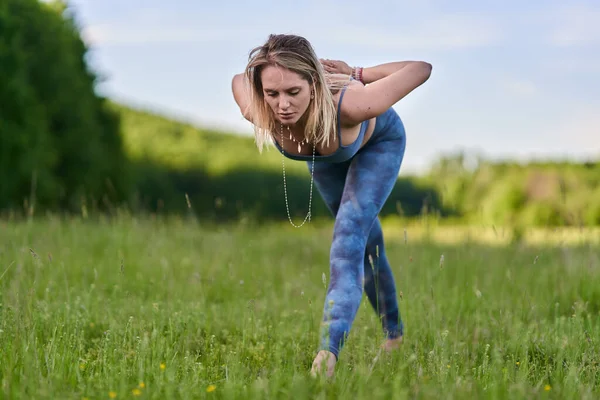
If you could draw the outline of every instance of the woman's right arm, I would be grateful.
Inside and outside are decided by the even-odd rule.
[[[246,76],[242,73],[234,75],[232,82],[232,90],[234,98],[239,107],[242,114],[249,122],[252,122],[249,109],[250,103],[250,89],[247,80]]]

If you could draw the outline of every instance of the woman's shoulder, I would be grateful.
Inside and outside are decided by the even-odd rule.
[[[351,78],[345,87],[346,90],[356,90],[362,88],[366,87],[365,86],[361,81]]]
[[[351,86],[357,86],[355,85],[365,86],[361,82],[355,79],[350,76],[343,74],[326,74],[326,83],[332,94],[338,94],[341,90]]]
[[[361,82],[345,75],[339,75],[331,78],[328,82],[329,90],[331,93],[337,110],[341,105],[341,110],[343,113],[345,109],[344,104],[344,97],[349,90],[356,90],[356,89],[364,86]]]
[[[360,91],[364,89],[365,85],[361,82],[355,79],[346,82],[337,95],[335,95],[336,107],[339,111],[340,118],[343,125],[350,126],[357,125],[363,122],[362,120],[357,120],[354,111],[356,107],[355,104],[355,97],[360,95]]]

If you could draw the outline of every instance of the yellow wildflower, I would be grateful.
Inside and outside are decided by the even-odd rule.
[[[139,385],[140,388],[145,388],[145,383],[144,382],[140,382]]]
[[[210,393],[211,392],[215,391],[216,390],[216,386],[214,385],[209,385],[206,390],[206,392]]]
[[[136,388],[132,390],[132,394],[135,396],[140,396],[142,392],[141,391],[140,389]]]
[[[544,389],[545,391],[549,391],[551,390],[551,386],[547,384],[548,385],[545,385]]]
[[[163,370],[166,368],[166,364],[165,363],[161,363],[160,365],[160,369]]]
[[[113,399],[117,397],[117,393],[113,391],[110,391],[109,393],[109,397]]]

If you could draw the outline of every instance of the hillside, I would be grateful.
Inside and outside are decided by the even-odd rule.
[[[206,129],[154,112],[112,102],[112,106],[121,116],[123,138],[126,152],[132,160],[148,160],[178,170],[185,170],[200,168],[212,176],[222,175],[234,170],[249,168],[250,169],[272,171],[277,170],[281,171],[281,154],[273,147],[264,150],[262,154],[257,151],[252,135],[244,136],[231,133]],[[303,175],[307,171],[304,164],[287,161],[286,169]]]
[[[125,151],[133,164],[137,181],[136,194],[140,201],[135,206],[156,211],[165,210],[178,211],[187,208],[186,193],[196,214],[212,219],[248,217],[266,219],[276,219],[287,218],[284,199],[281,155],[273,146],[259,153],[251,136],[243,136],[204,129],[151,112],[113,103],[113,107],[121,116],[123,140]],[[440,205],[433,188],[425,186],[414,178],[401,179],[382,213],[402,213],[413,216],[420,214],[424,202],[429,202],[435,206]],[[310,175],[305,163],[286,160],[286,178],[291,212],[298,218],[303,218],[307,211],[310,186]],[[322,217],[330,214],[315,191],[313,197],[313,217]]]
[[[186,193],[197,212],[205,218],[237,218],[245,216],[261,219],[286,218],[282,178],[281,155],[272,147],[260,154],[257,150],[252,137],[207,130],[151,112],[114,104],[114,108],[121,116],[123,139],[126,153],[134,164],[137,178],[136,190],[145,209],[174,211],[187,208]],[[475,169],[465,168],[464,155],[458,154],[442,158],[423,176],[401,176],[381,215],[401,215],[407,217],[420,217],[426,213],[470,223],[505,225],[547,226],[570,225],[600,225],[600,203],[593,200],[600,198],[600,163],[534,162],[527,164],[481,160]],[[309,187],[309,175],[305,164],[286,160],[290,207],[297,218],[303,218],[307,210]],[[329,215],[317,194],[313,212],[314,217]]]

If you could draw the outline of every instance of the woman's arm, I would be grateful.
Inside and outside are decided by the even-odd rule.
[[[330,73],[339,73],[351,75],[357,79],[360,77],[362,82],[365,84],[369,84],[390,75],[399,70],[416,61],[405,61],[391,62],[365,68],[357,67],[351,67],[343,61],[336,60],[320,59],[321,62],[325,70]]]
[[[232,82],[232,90],[234,98],[239,107],[242,114],[250,123],[252,120],[249,112],[250,100],[249,84],[248,84],[246,76],[242,73],[234,75]]]
[[[370,67],[366,67],[362,69],[362,80],[364,84],[369,84],[377,81],[388,76],[409,65],[416,61],[402,61],[400,62],[392,62],[378,65]]]
[[[349,122],[357,124],[380,115],[429,79],[432,69],[432,65],[422,61],[411,61],[403,65],[392,63],[386,65],[375,67],[368,72],[370,78],[381,77],[367,86],[355,85],[352,90],[347,90],[344,99],[344,106],[346,118]]]

